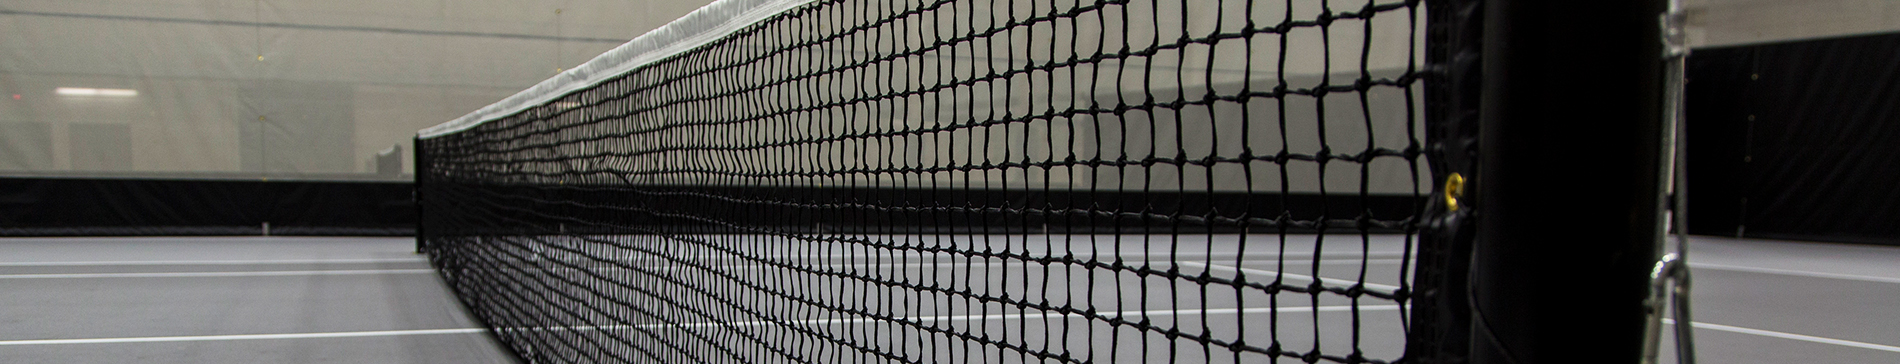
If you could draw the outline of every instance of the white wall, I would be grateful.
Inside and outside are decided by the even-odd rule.
[[[1888,0],[1683,0],[1688,17],[1687,31],[1693,47],[1708,47],[1762,43],[1900,31],[1900,1]]]
[[[517,144],[560,145],[564,153],[602,156],[588,161],[550,160],[534,153],[486,153],[475,159],[522,158],[495,171],[530,181],[567,182],[578,173],[597,172],[583,179],[617,183],[625,170],[668,171],[759,166],[810,174],[761,178],[709,173],[632,173],[637,183],[826,184],[888,184],[922,187],[970,184],[977,188],[1089,186],[1109,190],[1204,188],[1228,191],[1359,192],[1410,194],[1415,186],[1428,185],[1425,165],[1382,156],[1365,169],[1351,161],[1287,161],[1283,167],[1262,159],[1251,163],[1251,176],[1241,163],[1223,162],[1214,167],[1156,165],[977,168],[972,166],[1078,161],[1234,159],[1248,146],[1255,157],[1329,154],[1335,158],[1381,149],[1401,151],[1423,143],[1421,92],[1382,84],[1360,93],[1335,91],[1324,98],[1304,95],[1254,96],[1245,105],[1229,100],[1179,109],[1149,106],[1117,116],[1102,114],[1024,118],[1053,110],[1202,101],[1208,94],[1233,98],[1242,88],[1263,93],[1282,86],[1294,90],[1351,85],[1357,80],[1395,80],[1423,62],[1422,11],[1386,10],[1368,20],[1338,19],[1326,28],[1311,25],[1326,12],[1318,0],[1296,0],[1291,8],[1267,1],[1245,10],[1246,1],[1132,2],[1090,10],[1084,15],[1003,30],[968,41],[947,41],[990,29],[1010,18],[1023,19],[1075,9],[1074,1],[1037,2],[1042,8],[982,9],[983,1],[956,2],[953,9],[895,22],[806,49],[771,53],[766,60],[744,65],[705,65],[705,76],[669,81],[670,90],[744,90],[693,103],[687,117],[654,112],[553,130],[556,124],[599,111],[566,112],[554,122],[527,126],[538,139]],[[811,17],[765,27],[763,39],[739,38],[734,44],[770,44],[771,34],[797,34],[819,39],[843,31],[826,18],[835,8]],[[634,142],[561,143],[595,136],[590,130],[664,130]],[[1240,34],[1249,23],[1257,27],[1300,23],[1284,35],[1260,32],[1251,39],[1204,40],[1212,34]],[[1059,60],[1098,58],[1110,60],[995,77]],[[857,62],[907,48],[925,51],[861,67]],[[886,95],[927,92],[924,96],[856,103],[859,94]],[[762,115],[753,109],[801,109],[815,105],[835,106],[781,115]],[[1358,9],[1364,2],[1332,1],[1331,10]],[[813,141],[810,135],[859,134],[864,137]],[[922,29],[916,37],[882,36],[907,27]],[[1184,36],[1204,41],[1174,46]],[[594,169],[591,165],[617,166],[614,170]],[[791,79],[783,85],[760,81]],[[836,70],[810,76],[811,70]]]
[[[406,162],[412,131],[445,121],[509,95],[703,5],[707,0],[667,1],[574,0],[561,1],[451,0],[13,0],[0,5],[0,131],[0,174],[118,174],[283,176],[326,178],[369,173],[368,157],[392,145],[402,144]],[[1889,0],[1687,0],[1691,40],[1695,46],[1720,46],[1895,31],[1900,28],[1900,2]],[[1333,70],[1357,68],[1356,47],[1326,50],[1307,29],[1290,36],[1288,46],[1288,78],[1315,76],[1328,64],[1320,55],[1333,51]],[[1221,6],[1226,17],[1244,13],[1237,2],[1192,1],[1147,9],[1146,2],[1134,2],[1132,11],[1160,13],[1166,29],[1186,15],[1189,29],[1236,22],[1210,19]],[[1236,51],[1218,46],[1210,63],[1203,48],[1154,62],[1185,64],[1189,72],[1209,65],[1224,72],[1244,66]],[[1370,69],[1392,72],[1413,40],[1374,33]],[[53,93],[59,87],[136,89],[140,95],[128,98],[63,96]],[[1158,36],[1137,28],[1118,33],[1067,35],[1088,42],[1138,42]],[[1187,72],[1158,75],[1190,86],[1233,81]],[[1357,46],[1362,36],[1354,26],[1334,26],[1332,45]],[[1291,18],[1311,17],[1318,1],[1295,1]],[[1255,16],[1280,19],[1285,7],[1261,5]],[[1381,30],[1404,26],[1404,17],[1383,17],[1374,26]],[[1274,63],[1277,53],[1246,58],[1258,69]],[[1049,57],[1037,49],[1026,52],[1028,58]],[[1148,148],[1144,146],[1089,146],[1093,148]]]
[[[356,178],[373,170],[363,161],[391,145],[402,144],[406,156],[415,130],[449,120],[518,91],[703,5],[710,0],[664,1],[574,0],[559,1],[335,0],[16,0],[0,4],[0,123],[13,133],[0,136],[0,175],[59,175],[262,176],[292,178]],[[136,97],[62,96],[54,92],[59,87],[137,89]],[[111,162],[119,155],[130,155],[130,164]],[[129,129],[130,141],[111,128]]]

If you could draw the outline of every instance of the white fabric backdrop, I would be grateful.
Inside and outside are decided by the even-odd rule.
[[[703,0],[667,1],[571,0],[565,1],[333,0],[15,0],[0,3],[0,175],[109,176],[172,178],[407,179],[403,175],[376,174],[376,153],[400,144],[403,172],[408,174],[409,141],[418,129],[447,121],[509,96],[706,4]]]

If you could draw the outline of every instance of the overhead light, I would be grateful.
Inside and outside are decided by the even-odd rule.
[[[138,95],[138,91],[131,89],[108,89],[88,88],[60,87],[56,89],[56,94],[70,96],[94,96],[117,97],[133,97]]]

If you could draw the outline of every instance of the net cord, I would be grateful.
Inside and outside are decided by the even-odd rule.
[[[807,4],[814,0],[717,0],[675,21],[637,37],[584,63],[497,102],[447,122],[418,131],[418,139],[428,139],[469,129],[487,122],[505,117],[622,75],[636,68],[694,49],[790,9]]]

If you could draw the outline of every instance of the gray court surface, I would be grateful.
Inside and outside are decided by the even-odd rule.
[[[533,312],[503,331],[539,343],[552,357],[589,356],[597,346],[629,358],[666,362],[986,362],[1168,362],[1186,364],[1272,361],[1268,353],[1228,349],[1224,344],[1240,342],[1260,349],[1277,343],[1292,356],[1316,353],[1341,360],[1357,352],[1374,360],[1393,361],[1404,353],[1404,314],[1397,301],[1342,293],[1363,281],[1363,290],[1390,293],[1400,288],[1408,238],[1401,235],[1260,235],[1179,235],[856,235],[839,239],[796,239],[751,235],[650,236],[644,235],[522,237],[478,245],[509,247],[465,256],[470,276],[517,267],[539,267],[521,282],[532,292],[498,291],[495,312]],[[1217,283],[1197,284],[1195,277],[1281,285],[1282,291]],[[894,360],[864,353],[858,348],[889,354]]]
[[[0,239],[0,363],[509,363],[513,360],[470,320],[420,255],[413,254],[413,238],[18,238]]]
[[[1699,363],[1900,363],[1900,247],[1699,237],[1692,239],[1689,257],[1693,278],[1697,354]]]
[[[18,238],[0,239],[0,363],[195,363],[218,362],[338,363],[508,363],[508,355],[471,321],[405,238]],[[1900,363],[1900,278],[1900,247],[1709,238],[1695,238],[1690,259],[1695,276],[1698,352],[1703,363]],[[1196,290],[1185,304],[1209,309],[1172,310],[1173,298],[1120,308],[1221,331],[1269,329],[1263,324],[1233,322],[1234,318],[1282,317],[1289,339],[1312,338],[1310,321],[1319,320],[1321,344],[1350,343],[1347,331],[1326,329],[1338,311],[1313,312],[1303,297],[1276,306],[1294,312],[1275,314],[1258,312],[1267,300],[1248,298],[1238,307],[1217,296],[1201,302]],[[1353,280],[1363,256],[1368,282],[1397,284],[1399,263],[1389,239],[1377,239],[1369,256],[1355,248],[1321,255],[1345,254],[1352,265],[1322,266],[1320,277]],[[1274,258],[1226,256],[1205,250],[1168,256],[1184,272],[1257,275],[1275,267],[1309,269],[1277,263]],[[1370,356],[1388,357],[1398,349],[1397,312],[1381,301],[1367,301],[1359,344]],[[988,316],[947,307],[942,313],[916,312],[924,317],[1023,333],[1025,323],[1060,326],[1061,316],[1029,317]],[[1036,270],[1056,280],[1083,278],[1087,274]],[[1114,333],[1105,331],[1098,335],[1075,335],[1075,348]],[[1068,293],[1060,287],[1005,287],[997,289]],[[851,330],[852,322],[820,324],[830,330]],[[1117,355],[1121,363],[1157,359]],[[1095,295],[1124,295],[1104,285]],[[1328,298],[1318,308],[1348,304]],[[886,275],[913,268],[891,266]],[[1079,325],[1067,330],[1095,330]]]

